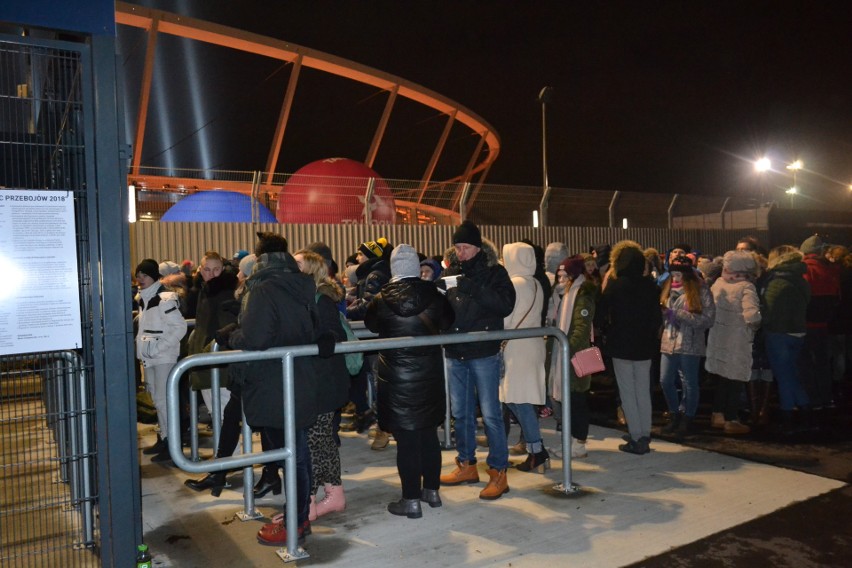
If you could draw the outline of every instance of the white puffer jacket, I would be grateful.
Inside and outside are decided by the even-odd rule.
[[[136,297],[141,308],[137,317],[138,329],[136,340],[136,348],[137,356],[142,362],[143,366],[150,366],[175,363],[180,353],[180,342],[187,330],[187,323],[180,311],[179,306],[180,302],[177,294],[168,290],[158,283],[151,285],[151,291],[143,290]]]

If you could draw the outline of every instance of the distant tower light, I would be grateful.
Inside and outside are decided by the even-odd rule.
[[[538,210],[533,210],[532,215],[532,221],[534,229],[539,227],[539,214]]]
[[[771,161],[768,157],[764,157],[757,160],[754,165],[756,171],[762,173],[771,170]]]
[[[626,217],[622,219],[622,228],[626,230],[627,228],[628,230],[628,220]]]

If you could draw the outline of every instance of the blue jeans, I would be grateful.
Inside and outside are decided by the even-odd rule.
[[[528,451],[533,454],[537,451],[541,451],[541,447],[535,448],[531,446],[536,444],[540,445],[542,441],[538,418],[535,405],[528,403],[507,403],[507,405],[518,421],[523,433],[523,437],[528,446]]]
[[[478,402],[483,419],[486,435],[488,439],[489,451],[486,462],[490,468],[501,470],[508,468],[508,447],[499,398],[499,389],[501,356],[499,353],[492,356],[467,360],[449,359],[451,408],[455,423],[456,442],[459,461],[475,462],[476,440],[476,407]]]
[[[799,379],[798,372],[798,360],[805,341],[804,337],[796,337],[788,334],[766,332],[765,337],[765,342],[767,354],[773,374],[778,384],[780,410],[785,411],[792,411],[796,406],[801,407],[809,405],[810,401]]]
[[[663,353],[661,358],[660,371],[660,381],[669,411],[673,413],[678,412],[682,402],[685,415],[689,417],[694,417],[698,408],[700,391],[699,386],[699,376],[700,356],[685,354],[669,354]],[[683,401],[679,398],[676,385],[679,370],[682,372],[682,379]]]

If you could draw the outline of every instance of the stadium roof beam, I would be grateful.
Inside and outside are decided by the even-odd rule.
[[[273,38],[225,26],[119,1],[115,3],[117,24],[129,26],[213,44],[292,63],[301,57],[301,65],[386,90],[450,116],[484,138],[488,148],[485,159],[471,169],[469,176],[481,172],[480,184],[500,152],[500,140],[494,129],[484,120],[468,109],[440,94],[403,78],[336,56]],[[137,128],[137,135],[141,134],[134,149],[134,160],[141,154],[145,130]],[[374,136],[374,143],[381,140],[381,136]]]

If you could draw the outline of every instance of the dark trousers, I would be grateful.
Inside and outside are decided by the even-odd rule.
[[[312,482],[312,469],[306,429],[296,429],[296,493],[298,520],[299,527],[308,519],[311,486]],[[283,448],[285,442],[283,429],[269,428],[263,428],[274,449]],[[278,464],[283,468],[283,463]]]
[[[802,383],[814,407],[819,407],[827,405],[832,401],[833,396],[829,338],[827,328],[809,328],[806,333],[803,347],[800,356],[799,367]]]
[[[590,412],[588,400],[588,392],[577,392],[571,391],[570,396],[571,422],[571,436],[577,440],[585,442],[588,436],[590,421]],[[554,400],[554,415],[556,416],[557,422],[561,424],[562,414],[562,402]]]
[[[416,430],[405,430],[397,429],[392,433],[397,443],[397,466],[402,486],[402,496],[406,499],[420,499],[422,489],[439,489],[441,464],[441,450],[437,433],[437,426]]]
[[[355,413],[362,414],[370,409],[367,397],[367,386],[368,376],[367,363],[365,359],[364,365],[358,374],[351,376],[351,380],[349,392],[349,399],[355,406]]]
[[[223,421],[221,426],[218,446],[216,454],[217,457],[229,457],[233,454],[238,444],[241,432],[242,408],[241,397],[238,392],[231,391],[231,396],[223,412]]]
[[[745,382],[728,379],[717,375],[713,375],[716,380],[716,384],[712,412],[723,413],[726,421],[735,421],[739,420],[739,410],[741,405],[744,389]]]

